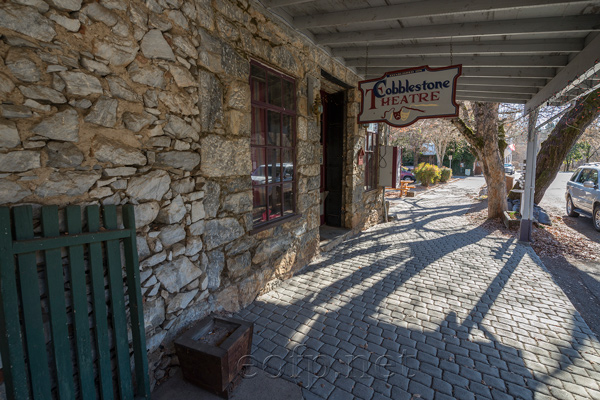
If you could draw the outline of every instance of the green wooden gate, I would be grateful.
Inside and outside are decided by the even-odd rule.
[[[133,205],[123,206],[123,222],[125,229],[118,229],[116,206],[104,206],[102,210],[103,227],[100,223],[100,211],[98,206],[85,207],[86,227],[84,232],[80,206],[70,206],[65,209],[65,232],[59,232],[59,212],[56,206],[42,206],[40,221],[42,237],[34,233],[33,211],[31,206],[19,206],[12,209],[0,206],[0,344],[7,395],[8,399],[114,399],[150,398],[143,312],[136,242],[135,219]],[[132,370],[128,333],[128,322],[131,328],[134,374]],[[123,279],[123,267],[121,263],[121,243],[125,254],[126,286]],[[127,305],[125,291],[129,300]]]

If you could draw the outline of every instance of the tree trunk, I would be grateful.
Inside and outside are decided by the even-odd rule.
[[[596,118],[600,112],[600,89],[598,89],[579,99],[573,108],[563,115],[549,136],[547,140],[543,142],[540,151],[537,156],[536,177],[534,202],[537,204],[541,201],[547,189],[554,180],[563,162],[573,146],[579,139],[587,128]]]
[[[499,148],[499,143],[501,139],[499,136],[498,115],[498,103],[473,103],[473,104],[473,109],[475,124],[475,130],[470,129],[460,118],[453,118],[452,122],[463,135],[471,146],[477,153],[478,157],[483,163],[484,176],[488,187],[488,218],[491,219],[501,217],[503,212],[507,210],[505,176],[503,162],[503,158]]]
[[[445,146],[436,146],[436,150],[437,166],[441,168],[443,166],[443,162],[447,146],[448,145],[443,145]]]

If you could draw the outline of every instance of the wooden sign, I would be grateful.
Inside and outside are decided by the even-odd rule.
[[[458,116],[459,107],[456,102],[456,88],[457,80],[462,71],[462,65],[455,65],[441,68],[432,68],[424,66],[385,73],[382,77],[359,82],[359,88],[362,94],[361,109],[358,118],[358,123],[363,124],[375,122],[384,122],[392,126],[399,127],[409,126],[420,119]]]

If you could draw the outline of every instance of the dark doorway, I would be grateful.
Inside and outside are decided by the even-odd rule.
[[[323,146],[323,163],[321,169],[321,192],[328,192],[324,202],[324,214],[321,222],[329,226],[342,227],[342,198],[343,154],[343,137],[345,117],[345,93],[342,91],[334,94],[321,93],[323,101],[323,111],[321,127],[321,142]]]

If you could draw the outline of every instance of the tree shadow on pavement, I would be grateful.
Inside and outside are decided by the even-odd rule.
[[[600,267],[597,262],[581,261],[572,259],[568,259],[563,255],[555,257],[541,257],[545,266],[552,275],[553,279],[562,289],[594,333],[598,339],[600,337],[600,301]],[[584,270],[586,267],[596,271],[593,275]]]
[[[595,371],[583,354],[583,349],[597,353],[588,343],[595,340],[580,316],[570,314],[563,304],[556,304],[557,310],[549,310],[547,284],[531,250],[506,239],[491,237],[482,228],[456,229],[452,217],[462,215],[468,206],[446,206],[433,210],[416,206],[408,227],[392,223],[378,226],[347,242],[285,283],[273,292],[269,292],[239,314],[243,318],[255,322],[254,362],[275,376],[282,376],[303,386],[305,398],[370,398],[375,393],[386,398],[410,398],[415,395],[425,399],[473,396],[533,398],[536,393],[554,397],[565,390],[563,382],[573,371]],[[430,229],[427,224],[440,218],[449,218],[447,223]],[[530,265],[514,273],[524,261]],[[527,269],[537,268],[532,276]]]

